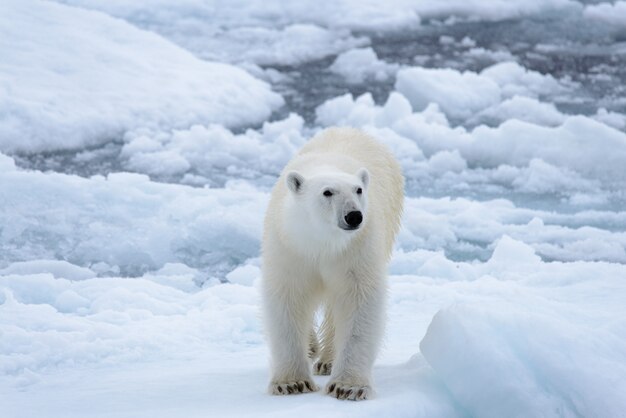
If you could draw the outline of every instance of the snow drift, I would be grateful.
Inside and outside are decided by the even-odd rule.
[[[191,54],[160,37],[98,12],[84,10],[48,2],[11,0],[3,2],[0,10],[3,16],[0,28],[0,149],[6,152],[36,152],[87,147],[110,141],[119,141],[127,130],[140,127],[165,128],[184,128],[196,123],[220,122],[226,126],[240,126],[264,121],[282,102],[281,97],[271,91],[269,85],[230,65],[200,61]]]

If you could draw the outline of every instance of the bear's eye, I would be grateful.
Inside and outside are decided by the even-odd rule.
[[[357,188],[356,193],[360,195],[362,194],[362,188],[358,187],[360,188]]]
[[[325,190],[323,193],[323,195],[327,197],[330,197],[334,194],[329,190]]]

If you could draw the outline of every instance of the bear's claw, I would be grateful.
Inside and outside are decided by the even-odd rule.
[[[332,370],[332,362],[327,362],[319,361],[314,364],[313,369],[313,373],[316,375],[330,375]]]
[[[305,393],[319,391],[319,387],[313,382],[308,380],[298,380],[300,381],[278,382],[272,382],[270,385],[270,393],[274,395],[284,395]]]
[[[339,382],[329,382],[326,388],[326,393],[341,400],[352,400],[356,401],[369,399],[373,393],[371,387],[367,386],[354,385],[346,384]]]

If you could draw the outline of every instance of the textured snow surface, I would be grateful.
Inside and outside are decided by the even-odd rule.
[[[611,3],[605,2],[586,6],[584,10],[584,14],[586,17],[608,23],[622,29],[626,29],[626,1],[618,1]]]
[[[237,68],[225,64],[200,61],[191,54],[160,37],[98,12],[88,11],[44,1],[28,0],[7,0],[0,7],[3,17],[0,28],[0,150],[7,152],[34,152],[88,147],[116,139],[128,130],[141,127],[176,128],[195,123],[220,122],[228,126],[239,126],[264,120],[282,103],[282,99],[265,84]]]
[[[345,78],[348,83],[353,84],[361,83],[369,79],[374,79],[378,81],[385,81],[394,75],[398,68],[398,65],[389,64],[381,60],[379,60],[375,52],[372,48],[363,48],[361,49],[354,49],[343,53],[339,55],[331,66],[330,71],[338,74]]]
[[[626,118],[622,2],[585,4],[568,0],[498,1],[472,0],[315,1],[131,0],[0,1],[0,415],[5,418],[324,416],[341,417],[625,417],[626,404]],[[341,402],[319,393],[276,398],[266,394],[269,366],[259,311],[260,249],[263,216],[271,188],[284,164],[319,130],[336,124],[360,127],[389,147],[401,164],[406,180],[405,213],[389,267],[389,298],[385,342],[374,369],[376,397],[363,403]],[[316,376],[321,387],[329,378]]]

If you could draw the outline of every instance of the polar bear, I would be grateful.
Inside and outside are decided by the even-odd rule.
[[[271,352],[272,374],[269,391],[276,395],[311,392],[319,390],[312,378],[309,359],[319,358],[312,371],[317,374],[332,374],[325,392],[339,399],[362,400],[372,396],[371,370],[381,342],[384,325],[386,293],[386,269],[395,238],[399,228],[404,196],[404,180],[398,163],[384,146],[359,130],[348,128],[331,128],[322,132],[309,141],[286,166],[272,192],[265,220],[262,247],[262,288],[264,319]],[[322,303],[326,309],[319,331],[320,343],[315,330],[315,312]]]

